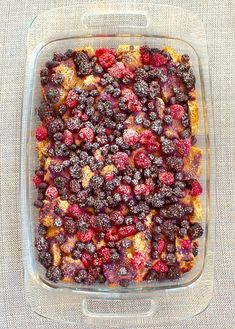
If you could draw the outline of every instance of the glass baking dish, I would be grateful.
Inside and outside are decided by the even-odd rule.
[[[202,23],[191,13],[183,9],[165,5],[158,5],[148,1],[141,3],[131,1],[94,2],[90,5],[84,1],[80,1],[78,6],[56,8],[39,15],[33,21],[28,32],[27,53],[22,120],[21,151],[21,205],[23,238],[25,285],[27,300],[35,312],[49,318],[68,323],[82,323],[91,326],[109,326],[124,327],[143,324],[168,323],[197,314],[206,308],[212,296],[213,278],[214,215],[215,209],[213,123],[206,38]],[[176,282],[154,282],[131,285],[127,288],[118,287],[113,288],[100,284],[90,286],[48,282],[45,278],[43,269],[36,259],[34,243],[35,226],[37,222],[37,210],[32,206],[37,194],[31,181],[37,162],[34,131],[39,121],[34,110],[40,101],[40,92],[39,73],[40,69],[53,53],[90,45],[94,48],[105,47],[116,47],[121,44],[144,45],[161,48],[167,45],[171,46],[180,53],[187,53],[191,58],[196,79],[196,89],[199,107],[200,123],[200,132],[198,136],[198,146],[203,150],[202,173],[200,179],[204,192],[201,199],[203,219],[202,223],[205,233],[200,240],[199,256],[193,269]]]

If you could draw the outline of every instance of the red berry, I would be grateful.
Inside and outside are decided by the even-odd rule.
[[[106,181],[111,181],[114,177],[114,173],[111,172],[109,173],[104,176],[105,181],[108,182]]]
[[[72,132],[68,131],[70,130],[65,130],[63,134],[63,142],[68,146],[72,144],[73,144],[73,136]]]
[[[155,136],[154,135],[152,131],[150,130],[145,130],[141,133],[140,137],[139,142],[140,140],[140,143],[144,145],[147,144],[154,139]]]
[[[88,121],[88,118],[87,113],[86,115],[85,113],[81,115],[81,120],[84,122]]]
[[[126,195],[130,195],[132,191],[130,185],[125,184],[121,184],[121,185],[117,187],[117,193],[120,193],[121,195],[125,194]]]
[[[33,179],[33,181],[36,187],[38,187],[43,181],[43,177],[36,175],[35,175]]]
[[[110,261],[110,249],[106,247],[103,248],[99,250],[98,251],[99,258],[100,256],[101,258],[104,264],[105,263],[106,263]]]
[[[81,139],[91,142],[94,140],[94,134],[92,129],[88,127],[86,127],[82,128],[79,132],[79,135]]]
[[[191,144],[188,140],[180,139],[181,140],[177,140],[176,145],[176,149],[179,156],[183,157],[187,157],[189,155],[191,148]]]
[[[124,227],[119,228],[118,232],[121,237],[125,237],[129,236],[134,235],[137,231],[134,225],[128,225],[126,226],[122,226]]]
[[[188,239],[184,239],[182,242],[182,248],[185,250],[190,250],[192,246],[191,241]]]
[[[67,213],[68,215],[72,217],[77,218],[81,215],[82,212],[80,208],[77,204],[71,204],[68,206]]]
[[[156,141],[151,142],[150,140],[150,142],[144,145],[145,149],[149,152],[152,153],[156,152],[160,150],[160,143]]]
[[[128,155],[126,153],[122,152],[118,152],[112,156],[112,159],[114,163],[117,168],[117,169],[122,170],[124,170],[128,161]]]
[[[168,185],[172,185],[174,182],[174,175],[170,172],[163,172],[159,174],[159,181],[164,184]]]
[[[96,55],[100,64],[103,68],[107,68],[111,66],[115,63],[115,55],[110,50],[103,48],[96,50]]]
[[[202,188],[201,184],[197,181],[193,181],[191,185],[191,190],[190,194],[193,196],[199,196],[202,192]]]
[[[156,262],[152,267],[156,272],[160,273],[164,273],[168,272],[168,266],[162,261],[160,260]]]
[[[108,72],[112,77],[122,79],[124,75],[126,70],[125,67],[124,63],[122,62],[116,62],[115,64],[111,66],[108,70]]]
[[[145,195],[145,196],[149,195],[150,191],[149,187],[147,185],[143,184],[139,184],[135,186],[134,189],[134,194],[139,195]]]
[[[68,93],[65,105],[70,108],[74,108],[77,107],[78,103],[78,96],[76,92],[74,91],[76,90],[70,90]]]
[[[58,197],[58,191],[56,187],[49,186],[46,191],[45,195],[51,200],[52,200]]]
[[[98,258],[93,259],[92,264],[96,266],[101,266],[102,264],[102,259],[98,257]]]
[[[137,252],[139,253],[135,253],[134,257],[132,258],[131,263],[134,269],[138,270],[139,269],[143,268],[145,265],[145,260],[144,256],[141,253]]]
[[[92,262],[92,256],[86,252],[83,252],[82,257],[81,255],[81,260],[85,268],[91,267],[90,266]]]
[[[151,166],[151,162],[149,158],[147,157],[145,153],[141,152],[137,153],[134,157],[134,162],[136,167],[139,168],[149,168]]]
[[[153,66],[158,67],[166,64],[167,61],[166,56],[165,58],[162,54],[156,53],[154,54],[153,54],[152,58],[151,63]]]
[[[159,254],[162,253],[165,247],[165,241],[160,239],[159,241],[158,239],[158,244],[157,251]]]
[[[105,239],[108,241],[114,241],[114,242],[119,240],[120,238],[118,232],[118,228],[115,226],[112,227],[107,231],[105,235]]]
[[[80,232],[77,233],[78,239],[82,242],[90,242],[94,236],[94,231],[92,229],[88,229],[88,231],[84,233]]]
[[[176,104],[175,105],[171,105],[170,108],[171,114],[173,118],[174,119],[181,120],[184,112],[184,110],[183,106]]]
[[[143,64],[150,64],[151,58],[150,54],[146,52],[146,54],[145,52],[142,56],[141,54],[141,60]]]
[[[123,137],[124,142],[129,145],[134,145],[138,142],[139,138],[138,132],[133,129],[129,128],[129,129],[124,130]]]
[[[155,187],[155,184],[152,178],[148,178],[148,180],[147,178],[145,183],[147,187],[148,187],[150,191],[153,191]]]
[[[44,126],[39,126],[36,130],[36,138],[38,141],[42,141],[46,139],[48,136],[48,132],[46,127]]]

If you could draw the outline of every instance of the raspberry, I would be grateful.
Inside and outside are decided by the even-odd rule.
[[[193,181],[191,186],[191,190],[190,194],[193,196],[199,196],[202,192],[202,187],[198,181]]]
[[[116,154],[112,156],[112,159],[114,163],[117,168],[117,169],[122,170],[124,170],[128,161],[128,155],[126,153],[122,152],[117,152]]]
[[[136,167],[139,168],[149,168],[151,166],[151,162],[149,158],[142,152],[137,153],[134,157],[134,162]]]
[[[82,257],[81,255],[81,260],[85,268],[91,267],[90,266],[92,262],[92,256],[87,253],[88,252],[83,252]]]
[[[158,243],[157,251],[159,254],[162,253],[165,248],[165,241],[163,240],[159,240]]]
[[[166,56],[165,58],[162,54],[156,53],[154,54],[153,54],[152,58],[151,63],[153,66],[158,67],[162,65],[165,65],[167,61]]]
[[[86,127],[82,128],[79,132],[79,134],[80,138],[86,141],[92,142],[94,139],[94,134],[92,129],[88,127]]]
[[[111,181],[114,177],[114,173],[111,172],[109,173],[104,176],[106,182]]]
[[[78,103],[78,96],[76,92],[74,91],[76,90],[70,90],[68,93],[65,105],[70,108],[74,108],[77,107]]]
[[[150,64],[151,58],[150,54],[147,52],[145,54],[144,52],[141,56],[141,60],[143,64]]]
[[[149,152],[152,153],[156,152],[160,150],[160,143],[159,143],[156,141],[151,142],[150,140],[150,142],[144,145],[145,149]]]
[[[112,52],[111,50],[105,48],[101,48],[96,50],[96,55],[100,64],[103,68],[108,68],[114,64],[115,60],[115,56]]]
[[[160,260],[158,261],[154,264],[152,268],[157,272],[160,273],[164,273],[168,272],[168,266],[162,261]]]
[[[80,216],[82,212],[80,208],[77,204],[70,204],[67,210],[67,214],[72,217],[77,218]]]
[[[36,175],[35,175],[33,179],[33,181],[36,187],[40,187],[39,186],[43,181],[43,177]]]
[[[99,255],[103,261],[103,263],[106,263],[110,261],[110,249],[106,247],[103,248],[98,251],[98,253]]]
[[[176,149],[179,156],[183,157],[187,157],[189,155],[191,147],[191,143],[187,140],[181,139],[176,142]]]
[[[56,187],[50,187],[52,186],[48,187],[45,194],[48,198],[52,200],[58,197],[58,191]]]
[[[42,141],[46,139],[48,137],[48,133],[47,128],[43,126],[39,126],[36,130],[36,138],[38,141]]]
[[[138,252],[139,253],[135,253],[135,254],[131,261],[133,268],[137,270],[143,268],[145,265],[145,260],[144,256],[140,253]]]
[[[108,73],[114,78],[119,78],[119,79],[123,78],[123,77],[125,73],[126,72],[124,63],[122,62],[117,62],[108,69]]]
[[[125,237],[133,235],[136,233],[137,233],[137,231],[134,225],[126,225],[128,226],[124,226],[119,229],[118,232],[121,237]]]
[[[94,236],[94,231],[92,229],[88,229],[88,231],[84,233],[80,232],[77,233],[78,239],[82,242],[90,242]]]
[[[170,172],[163,172],[159,174],[159,181],[164,184],[168,185],[172,185],[174,182],[174,175]]]
[[[145,130],[141,133],[140,137],[139,142],[140,140],[140,143],[144,145],[149,143],[150,141],[154,140],[154,136],[155,137],[152,131],[150,130]]]
[[[185,250],[190,250],[192,246],[191,241],[188,239],[184,239],[182,242],[182,248]]]
[[[119,225],[123,224],[124,220],[124,217],[122,211],[116,210],[115,210],[111,213],[110,218],[111,222],[115,225]]]
[[[126,195],[130,195],[132,191],[130,185],[125,184],[121,184],[121,185],[117,187],[117,193],[121,194],[121,195],[125,194]]]
[[[137,195],[145,195],[145,196],[149,195],[150,191],[149,187],[147,185],[143,184],[139,184],[135,186],[134,189],[134,194]]]
[[[133,129],[129,128],[131,129],[128,129],[124,130],[123,137],[124,142],[129,145],[134,145],[138,142],[139,138],[138,132]]]
[[[92,263],[93,265],[97,266],[101,266],[102,264],[102,258],[97,258],[93,260]]]
[[[119,240],[120,238],[119,236],[117,227],[114,226],[112,227],[106,232],[105,239],[108,241],[114,241],[114,242]]]
[[[64,144],[68,146],[72,144],[73,144],[73,136],[72,132],[68,131],[70,130],[65,130],[63,134],[63,142],[66,143]]]
[[[174,119],[181,120],[184,112],[184,110],[183,106],[182,106],[178,104],[175,104],[170,106],[170,111],[173,118]]]

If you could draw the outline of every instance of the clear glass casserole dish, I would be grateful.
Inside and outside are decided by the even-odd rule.
[[[143,324],[166,323],[195,315],[206,308],[212,296],[213,280],[214,210],[215,212],[214,167],[213,123],[206,38],[204,29],[201,22],[189,12],[180,8],[164,5],[159,5],[149,2],[143,3],[114,1],[110,3],[96,1],[91,5],[81,0],[78,6],[58,8],[46,12],[36,17],[29,30],[27,44],[27,55],[24,96],[24,104],[22,118],[21,179],[21,205],[24,254],[25,286],[27,299],[33,310],[39,314],[60,321],[71,323],[83,323],[92,326],[104,326],[124,327]],[[196,89],[199,108],[199,117],[200,131],[198,136],[198,146],[203,150],[202,173],[200,180],[203,187],[204,193],[201,199],[202,205],[203,225],[205,233],[200,240],[199,256],[193,269],[176,282],[161,282],[141,283],[125,288],[118,287],[110,288],[104,285],[82,286],[71,284],[53,284],[44,278],[42,267],[37,263],[34,247],[34,239],[37,211],[33,206],[36,193],[32,183],[32,178],[37,162],[34,133],[38,120],[34,110],[40,100],[40,86],[38,75],[40,69],[48,58],[55,52],[65,51],[69,48],[83,47],[90,45],[94,48],[105,47],[116,47],[121,44],[140,45],[147,45],[161,48],[167,45],[171,46],[180,53],[187,53],[191,58],[196,79]]]

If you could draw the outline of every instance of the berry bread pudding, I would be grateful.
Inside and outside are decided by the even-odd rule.
[[[199,129],[198,109],[195,88],[195,78],[188,55],[181,55],[169,46],[163,49],[123,45],[114,50],[103,48],[94,50],[91,46],[54,54],[53,59],[47,62],[40,72],[42,101],[36,111],[41,121],[36,130],[37,147],[39,164],[33,180],[38,192],[37,199],[34,204],[39,210],[37,235],[35,243],[38,253],[38,260],[46,268],[46,277],[53,282],[73,282],[89,285],[96,283],[105,283],[111,286],[127,286],[131,283],[154,280],[177,280],[193,267],[198,253],[198,239],[203,235],[203,230],[199,222],[202,216],[199,196],[202,192],[202,188],[198,180],[201,168],[202,150],[196,146],[196,135]]]

